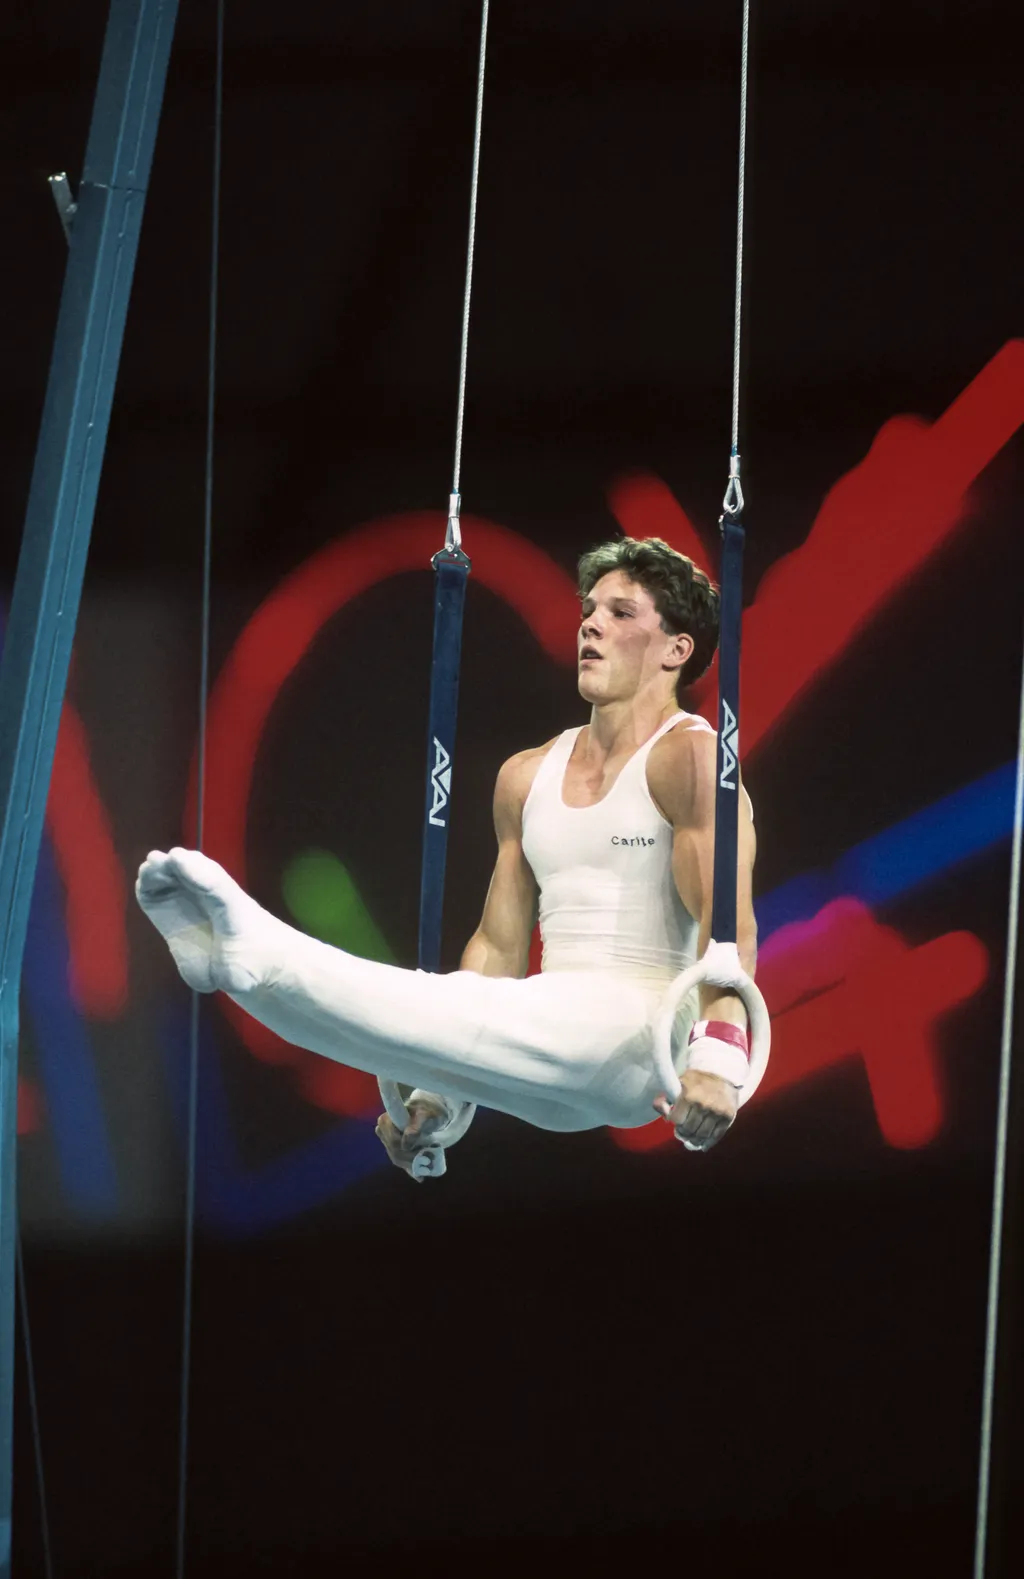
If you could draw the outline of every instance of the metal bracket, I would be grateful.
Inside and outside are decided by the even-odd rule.
[[[461,552],[461,532],[460,517],[461,497],[458,491],[453,491],[450,495],[448,516],[445,541],[445,550],[449,552]]]
[[[740,455],[735,450],[730,458],[729,482],[723,502],[723,523],[725,518],[738,519],[742,514],[744,503],[744,498],[741,480]]]
[[[460,516],[461,495],[454,490],[450,495],[448,520],[444,547],[432,557],[431,563],[435,569],[442,563],[466,567],[467,572],[471,567],[471,562],[462,547]]]
[[[71,187],[66,173],[62,172],[48,178],[48,182],[68,244],[70,244],[73,220],[77,210],[77,204],[73,199]]]

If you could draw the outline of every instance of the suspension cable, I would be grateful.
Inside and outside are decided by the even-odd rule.
[[[45,1579],[53,1579],[52,1555],[48,1506],[46,1495],[40,1421],[30,1323],[21,1231],[19,1227],[16,1238],[16,1275],[20,1326],[26,1370],[32,1439],[39,1505]]]
[[[729,481],[722,507],[727,517],[742,514],[743,496],[740,474],[739,432],[740,420],[741,358],[744,249],[746,156],[749,66],[750,0],[744,0],[742,26],[736,244],[731,428],[731,448]]]
[[[974,1579],[985,1579],[990,1507],[996,1369],[1006,1190],[1015,993],[1017,967],[1024,816],[1024,667],[1022,663],[1021,693],[1019,714],[1016,783],[1014,805],[1003,1004],[987,1306],[974,1565]]]
[[[479,49],[467,250],[463,303],[453,474],[445,548],[449,550],[461,548],[460,509],[460,485],[468,354],[468,344],[474,258],[484,88],[489,11],[489,0],[483,0]]]
[[[211,235],[203,537],[201,584],[201,625],[198,718],[196,847],[203,850],[205,826],[206,748],[210,655],[215,416],[220,246],[225,0],[217,0],[211,211]],[[176,1579],[184,1579],[192,1353],[192,1323],[196,1197],[200,995],[194,991],[191,1002],[186,1139],[185,1229],[176,1558]]]

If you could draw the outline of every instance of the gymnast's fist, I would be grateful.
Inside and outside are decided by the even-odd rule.
[[[381,1141],[391,1162],[411,1176],[414,1162],[418,1153],[430,1146],[429,1138],[447,1118],[447,1111],[441,1103],[418,1098],[408,1104],[410,1119],[404,1130],[399,1130],[387,1114],[381,1114],[376,1126],[376,1134]]]
[[[690,1069],[681,1075],[682,1093],[671,1109],[663,1097],[655,1106],[674,1126],[677,1139],[689,1150],[707,1151],[719,1141],[734,1121],[738,1106],[738,1089],[721,1077],[711,1073]]]

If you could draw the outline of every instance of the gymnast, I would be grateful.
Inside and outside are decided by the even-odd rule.
[[[498,853],[480,924],[464,949],[458,972],[437,975],[364,960],[302,934],[265,911],[217,864],[197,851],[152,852],[139,870],[138,902],[165,939],[186,983],[202,993],[219,989],[287,1041],[411,1088],[404,1131],[383,1114],[376,1130],[393,1164],[422,1178],[433,1134],[461,1132],[478,1103],[552,1131],[641,1126],[660,1110],[689,1150],[708,1150],[731,1127],[748,1069],[747,1014],[737,994],[705,983],[679,1013],[672,1045],[683,1092],[669,1109],[651,1059],[652,1023],[668,985],[703,953],[709,942],[714,851],[716,736],[704,720],[680,709],[676,694],[708,669],[718,642],[719,593],[690,560],[660,540],[623,537],[584,554],[579,566],[578,690],[591,709],[589,723],[508,759],[498,774],[493,804]],[[757,939],[750,892],[756,839],[746,791],[739,807],[737,943],[740,964],[753,977]],[[538,915],[543,946],[542,972],[526,978],[530,940]]]

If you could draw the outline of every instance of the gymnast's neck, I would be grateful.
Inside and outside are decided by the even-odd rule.
[[[595,756],[610,757],[631,754],[644,745],[679,708],[673,687],[646,688],[629,697],[592,705],[585,747],[587,752]]]

